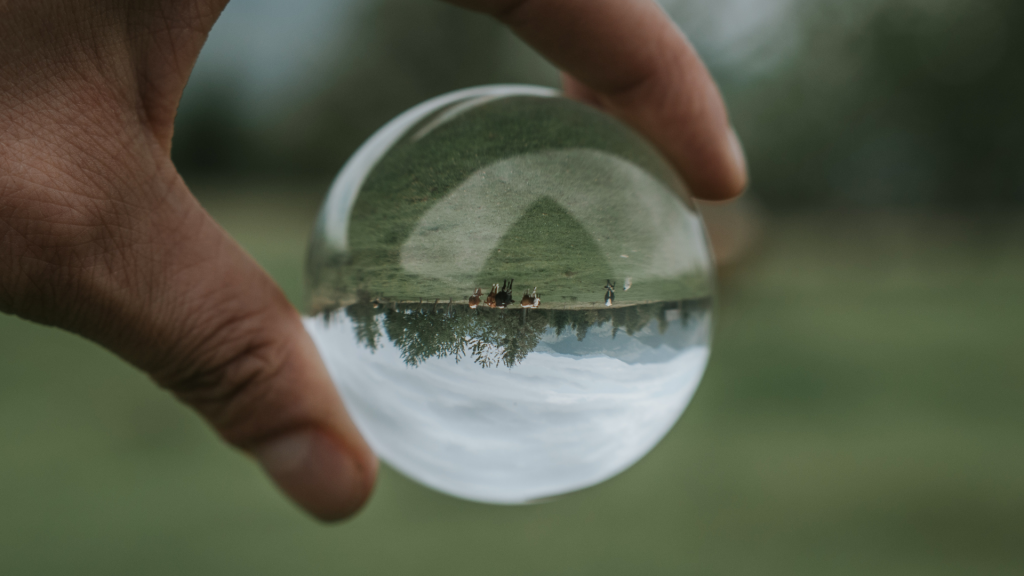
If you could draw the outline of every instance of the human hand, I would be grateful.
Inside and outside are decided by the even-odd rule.
[[[347,414],[298,315],[271,279],[200,207],[170,161],[173,120],[184,85],[208,33],[228,0],[0,0],[0,311],[83,334],[125,358],[206,418],[225,440],[256,457],[281,489],[311,513],[325,520],[347,517],[360,507],[373,488],[377,462]],[[713,82],[682,36],[650,0],[538,0],[514,2],[459,0],[457,4],[495,14],[574,77],[567,82],[567,92],[606,108],[647,134],[677,166],[700,198],[725,198],[741,192],[746,171]]]
[[[375,478],[376,460],[349,418],[297,313],[267,274],[213,221],[191,194],[170,160],[173,120],[183,88],[207,34],[228,0],[0,0],[0,311],[70,330],[100,343],[151,375],[155,381],[201,413],[225,440],[255,456],[278,485],[299,504],[322,519],[337,519],[354,513],[368,497]]]
[[[589,103],[623,120],[648,137],[683,176],[694,196],[707,200],[725,200],[740,195],[747,186],[747,167],[742,147],[728,120],[726,108],[715,83],[688,40],[653,0],[446,0],[452,4],[493,15],[562,70],[566,95]]]

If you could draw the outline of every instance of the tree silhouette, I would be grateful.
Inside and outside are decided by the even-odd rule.
[[[458,363],[467,358],[484,368],[503,366],[510,368],[522,362],[540,343],[544,335],[550,330],[559,336],[569,329],[581,343],[592,328],[611,323],[613,340],[620,330],[632,335],[655,322],[663,335],[669,327],[668,311],[677,310],[684,325],[697,316],[693,313],[709,311],[710,299],[644,304],[610,309],[570,310],[518,309],[494,310],[481,308],[471,309],[465,304],[384,304],[363,300],[344,309],[344,313],[351,321],[358,341],[374,352],[383,344],[381,338],[385,337],[399,349],[402,360],[410,366],[418,366],[430,358],[454,357]],[[337,309],[323,314],[329,324],[337,313]]]

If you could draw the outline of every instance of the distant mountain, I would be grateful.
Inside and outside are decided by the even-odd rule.
[[[678,316],[670,321],[664,334],[660,333],[657,321],[653,321],[631,336],[621,329],[613,336],[613,329],[610,323],[590,328],[583,340],[579,341],[574,333],[567,331],[557,336],[554,329],[548,329],[533,353],[543,353],[561,356],[586,357],[612,357],[629,364],[650,364],[667,362],[675,358],[683,351],[694,346],[707,344],[710,334],[710,312],[691,313],[685,326]]]

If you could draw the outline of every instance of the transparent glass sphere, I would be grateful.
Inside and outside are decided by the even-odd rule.
[[[443,95],[412,108],[383,127],[356,152],[339,174],[322,209],[309,249],[307,275],[311,315],[305,322],[357,426],[378,455],[395,469],[436,490],[467,499],[495,503],[524,503],[587,487],[623,471],[652,449],[678,419],[699,384],[709,355],[713,269],[703,225],[678,177],[652,146],[617,120],[547,89],[524,86],[486,86]]]

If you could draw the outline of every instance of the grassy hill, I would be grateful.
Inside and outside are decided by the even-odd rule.
[[[615,293],[619,302],[673,301],[705,297],[713,290],[703,231],[691,208],[680,199],[682,185],[661,158],[644,140],[613,119],[580,104],[553,98],[519,97],[502,99],[471,108],[421,135],[423,125],[436,125],[434,116],[426,118],[380,160],[369,173],[353,207],[348,227],[348,246],[343,251],[321,242],[311,253],[311,299],[316,310],[354,303],[359,292],[390,300],[407,301],[442,299],[464,302],[474,291],[513,278],[522,290],[537,288],[543,304],[588,307],[603,302],[608,279],[620,286],[630,277],[633,288]]]

